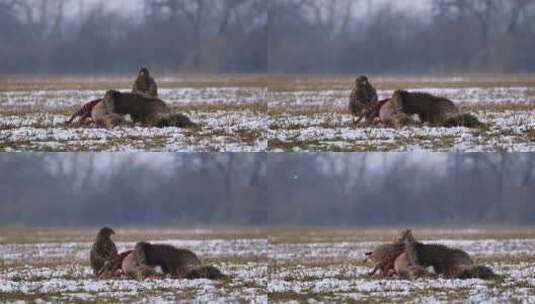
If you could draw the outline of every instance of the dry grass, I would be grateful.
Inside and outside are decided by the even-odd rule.
[[[253,302],[266,303],[267,297],[266,290],[268,257],[265,253],[267,244],[263,229],[252,227],[206,227],[128,228],[113,227],[117,234],[113,237],[120,251],[130,249],[130,242],[149,239],[157,241],[180,242],[187,243],[186,247],[196,252],[205,264],[216,266],[231,277],[220,281],[175,279],[170,277],[158,278],[151,278],[139,281],[124,277],[107,280],[99,280],[95,278],[89,266],[88,256],[91,244],[99,227],[32,227],[2,226],[0,230],[0,248],[6,256],[6,261],[0,258],[0,302],[29,301],[84,303],[108,303],[159,302],[163,303],[190,302],[194,301],[209,302],[219,299],[225,302]]]
[[[120,241],[137,241],[143,239],[163,240],[172,239],[195,240],[204,240],[215,239],[230,240],[234,239],[238,236],[242,239],[259,239],[266,238],[266,231],[262,228],[252,227],[248,228],[238,227],[234,228],[213,226],[196,229],[191,227],[173,227],[144,229],[144,228],[113,227],[116,232],[115,240]],[[0,244],[5,243],[31,243],[54,240],[56,242],[91,242],[94,238],[99,227],[29,227],[7,226],[0,226]]]
[[[258,239],[267,238],[271,244],[284,243],[332,242],[387,242],[392,240],[403,227],[380,227],[374,228],[315,226],[234,227],[206,226],[200,228],[176,226],[178,227],[150,228],[112,227],[116,232],[115,240],[125,242],[143,239],[163,240],[170,239],[197,240],[208,240],[212,239],[233,240],[237,235],[241,239]],[[420,240],[435,239],[445,239],[458,240],[469,239],[473,240],[494,239],[498,240],[513,239],[530,239],[535,238],[535,226],[518,227],[496,226],[475,226],[473,227],[441,227],[417,227],[413,230]],[[96,232],[101,227],[34,227],[12,226],[0,226],[1,243],[31,243],[54,240],[56,242],[89,242],[93,240]]]
[[[155,75],[161,89],[170,88],[182,90],[161,91],[163,100],[169,101],[171,111],[185,114],[198,124],[196,128],[183,129],[149,130],[140,126],[136,128],[126,125],[111,130],[97,129],[94,125],[64,124],[69,118],[82,104],[99,96],[98,90],[129,88],[133,79],[128,76],[34,76],[30,75],[0,76],[0,136],[0,151],[36,151],[47,152],[100,151],[193,151],[210,152],[233,151],[263,151],[267,145],[263,125],[266,120],[267,104],[265,97],[265,77],[261,75]]]
[[[278,303],[292,300],[305,303],[314,300],[328,302],[362,303],[448,301],[467,301],[475,296],[480,300],[499,301],[510,293],[520,300],[528,300],[535,295],[533,282],[525,276],[535,263],[535,255],[513,255],[501,253],[493,255],[474,255],[476,263],[490,266],[505,276],[501,279],[490,281],[470,281],[434,279],[420,280],[416,282],[405,281],[398,278],[372,278],[365,275],[372,267],[363,261],[363,253],[379,243],[390,241],[402,227],[263,227],[206,227],[199,229],[190,227],[144,228],[114,227],[117,233],[114,238],[118,242],[127,242],[150,238],[156,240],[207,240],[268,239],[268,247],[264,250],[258,248],[255,255],[221,255],[210,254],[210,247],[204,247],[203,262],[210,264],[220,265],[230,272],[239,273],[244,276],[216,283],[208,288],[201,282],[196,282],[194,286],[181,285],[180,290],[170,288],[157,282],[149,288],[142,288],[135,294],[121,295],[121,287],[104,292],[100,290],[88,293],[80,282],[98,284],[87,271],[88,265],[86,258],[80,260],[80,252],[85,252],[99,227],[0,227],[1,243],[10,246],[20,244],[31,247],[40,244],[34,250],[42,257],[38,259],[14,260],[12,256],[5,265],[0,257],[0,274],[12,284],[25,284],[33,288],[27,292],[16,290],[0,295],[0,301],[32,300],[63,301],[70,299],[64,294],[56,293],[57,289],[45,290],[34,289],[53,278],[81,289],[68,291],[69,296],[87,296],[86,302],[124,302],[139,301],[161,297],[161,301],[190,301],[200,296],[224,296],[227,300],[238,294],[241,300],[248,298],[245,293],[252,291],[258,301]],[[514,240],[526,240],[528,245],[535,237],[535,227],[415,227],[414,232],[419,240],[472,240],[480,252],[498,252],[485,247],[485,240],[500,240],[514,244]],[[105,289],[125,283],[108,281]],[[20,247],[25,257],[33,253],[25,247]],[[65,254],[55,251],[64,245]],[[10,284],[0,279],[0,286]],[[491,246],[501,246],[501,241]]]
[[[267,87],[272,91],[288,91],[312,89],[317,90],[327,89],[334,90],[348,89],[352,87],[356,75],[333,75],[323,74],[305,75],[301,74],[289,75],[265,74],[167,74],[159,75],[152,75],[158,79],[160,88],[176,88],[187,87],[194,88],[217,87]],[[452,74],[450,75],[427,76],[399,75],[386,76],[378,75],[369,75],[377,89],[394,89],[412,87],[416,88],[431,87],[497,87],[526,86],[531,87],[535,86],[535,75],[527,74],[468,74],[460,75]],[[135,76],[123,75],[96,75],[88,76],[66,75],[0,75],[0,91],[51,90],[103,90],[120,87],[130,87]]]
[[[461,111],[474,114],[485,123],[481,128],[442,128],[423,124],[400,129],[392,129],[385,125],[373,127],[355,126],[347,109],[347,99],[354,82],[354,76],[320,75],[274,75],[269,80],[270,93],[268,98],[271,102],[268,108],[268,151],[307,151],[353,152],[374,151],[378,152],[393,151],[410,151],[471,152],[532,151],[534,134],[533,130],[535,107],[532,88],[535,84],[535,75],[448,75],[427,77],[423,76],[370,76],[371,81],[377,89],[381,98],[387,98],[390,93],[384,91],[398,89],[421,90],[446,97],[458,102]]]
[[[408,88],[415,88],[434,87],[438,88],[451,87],[502,87],[525,86],[531,87],[535,86],[535,75],[527,74],[468,74],[460,75],[453,74],[449,75],[427,76],[401,75],[390,76],[374,75],[368,75],[377,89],[382,90],[390,90]],[[269,90],[277,92],[303,90],[345,90],[353,86],[356,75],[270,75],[267,79]]]
[[[0,91],[52,90],[104,90],[122,87],[130,87],[136,77],[133,73],[132,76],[126,75],[95,75],[89,76],[67,75],[0,75]],[[267,85],[268,77],[260,74],[231,74],[227,75],[201,74],[156,74],[152,75],[157,79],[160,88],[180,88],[184,87],[191,88],[222,87],[264,87]]]
[[[267,232],[270,238],[270,243],[296,243],[319,242],[342,242],[346,241],[357,242],[367,242],[371,241],[388,242],[394,239],[400,230],[406,227],[378,228],[333,227],[277,227],[271,229]],[[518,227],[476,226],[474,227],[462,227],[454,228],[450,227],[436,228],[426,228],[424,227],[412,229],[420,240],[437,239],[447,239],[458,240],[469,239],[473,240],[494,239],[500,240],[509,239],[530,239],[535,238],[535,226]]]
[[[535,227],[486,227],[428,228],[422,227],[413,229],[416,237],[424,243],[428,240],[452,240],[452,247],[461,246],[474,258],[476,264],[489,266],[500,276],[495,279],[486,281],[482,280],[454,280],[440,277],[410,281],[394,277],[370,277],[368,273],[374,265],[364,262],[364,253],[382,242],[390,242],[402,227],[390,228],[324,227],[280,227],[271,229],[269,233],[273,259],[270,264],[270,284],[268,284],[268,297],[271,303],[285,303],[289,301],[296,301],[300,303],[321,302],[365,303],[407,303],[496,302],[531,302],[535,294],[531,274],[535,264],[535,254],[511,254],[501,246],[525,246],[525,251],[535,237]],[[521,245],[519,240],[526,240]]]
[[[531,88],[522,95],[517,88],[501,95],[499,88],[488,95],[476,93],[481,102],[472,99],[470,91],[444,94],[452,94],[459,98],[461,110],[477,114],[479,118],[487,123],[484,128],[457,131],[448,129],[413,127],[408,130],[393,130],[386,128],[356,128],[346,110],[347,93],[353,84],[353,75],[176,75],[155,75],[162,88],[205,88],[209,90],[183,90],[188,93],[169,93],[168,99],[176,98],[171,105],[172,111],[186,114],[199,123],[199,128],[188,130],[177,130],[181,137],[168,133],[159,137],[153,131],[149,134],[127,128],[118,132],[129,134],[118,136],[114,133],[57,124],[58,120],[66,119],[78,108],[72,104],[83,103],[88,96],[98,96],[83,90],[99,90],[130,87],[133,76],[0,76],[0,91],[23,91],[16,94],[6,94],[1,102],[0,115],[6,122],[0,123],[0,151],[101,151],[134,150],[157,151],[201,151],[205,152],[224,151],[324,151],[343,152],[423,150],[430,151],[532,151],[534,138],[533,115],[535,108]],[[535,87],[535,75],[446,75],[429,77],[405,75],[389,76],[370,76],[378,90],[401,88],[472,88]],[[56,123],[52,125],[52,115],[56,115]],[[27,118],[24,126],[19,118]],[[73,90],[65,93],[56,90]]]

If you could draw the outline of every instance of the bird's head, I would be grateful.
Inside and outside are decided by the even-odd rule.
[[[115,234],[114,230],[108,227],[104,227],[100,229],[98,233],[97,238],[108,238]]]

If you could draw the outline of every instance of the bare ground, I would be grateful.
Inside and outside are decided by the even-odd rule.
[[[118,89],[122,91],[129,91],[131,78],[126,77],[106,77],[102,76],[88,77],[70,77],[18,76],[11,78],[0,78],[0,151],[156,151],[169,152],[192,151],[208,152],[223,151],[252,152],[265,151],[267,146],[266,130],[267,120],[266,90],[260,76],[253,75],[243,76],[219,76],[199,75],[188,77],[181,75],[171,75],[160,78],[160,97],[170,105],[173,111],[187,114],[199,127],[186,129],[176,128],[152,128],[141,126],[131,126],[118,127],[111,130],[76,124],[72,125],[64,124],[70,115],[86,102],[101,97],[107,89]]]
[[[88,100],[102,96],[106,89],[129,90],[131,78],[122,76],[97,76],[91,77],[69,76],[30,76],[0,77],[0,151],[201,151],[205,152],[224,151],[255,152],[266,151],[421,151],[462,152],[535,151],[535,75],[477,75],[429,77],[406,76],[370,77],[382,98],[387,97],[397,88],[429,92],[452,99],[463,111],[475,114],[486,125],[477,129],[422,126],[395,129],[384,126],[372,128],[352,125],[352,118],[346,111],[348,97],[354,78],[349,76],[257,75],[159,75],[161,98],[170,104],[174,111],[186,114],[199,124],[198,128],[187,129],[171,128],[121,127],[109,130],[83,126],[67,126],[63,123],[75,109]]]
[[[317,302],[399,303],[506,302],[531,303],[535,298],[535,281],[531,273],[535,270],[535,257],[533,250],[535,243],[535,231],[532,227],[514,228],[500,228],[484,227],[464,229],[415,229],[415,236],[425,243],[439,243],[465,250],[475,259],[476,263],[488,265],[502,278],[488,281],[474,279],[466,280],[457,280],[441,278],[410,281],[397,278],[370,278],[367,274],[373,266],[363,262],[365,253],[381,243],[391,241],[399,229],[313,228],[288,228],[278,228],[270,234],[270,259],[268,290],[269,301],[275,303],[319,301]]]
[[[373,265],[363,262],[365,252],[384,242],[389,242],[401,228],[302,227],[246,228],[213,227],[201,228],[160,228],[156,229],[116,228],[116,241],[120,251],[131,248],[137,240],[148,240],[193,249],[205,263],[213,264],[232,276],[231,280],[216,282],[205,280],[152,279],[141,282],[127,279],[95,280],[88,265],[89,247],[97,228],[42,228],[0,227],[0,302],[28,301],[91,303],[96,302],[239,302],[256,303],[319,302],[410,303],[429,302],[440,303],[463,302],[510,302],[529,303],[535,300],[535,280],[532,275],[535,270],[535,228],[529,227],[416,228],[415,237],[426,243],[438,243],[465,250],[479,263],[491,267],[501,278],[490,281],[476,280],[457,280],[440,278],[411,281],[394,278],[370,278],[367,274]]]
[[[385,126],[373,127],[355,126],[347,110],[348,97],[354,81],[352,77],[330,76],[297,76],[275,76],[269,83],[269,102],[268,151],[425,151],[458,152],[535,151],[535,129],[535,77],[528,75],[483,75],[428,77],[402,76],[390,77],[371,77],[370,81],[375,85],[381,98],[390,97],[394,89],[407,89],[411,91],[422,91],[449,98],[458,104],[462,111],[472,113],[485,123],[483,127],[474,129],[464,128],[443,128],[424,125],[399,129],[395,129]]]
[[[37,228],[3,227],[0,232],[0,302],[54,302],[87,303],[118,302],[125,303],[160,302],[164,303],[189,302],[206,302],[225,303],[232,302],[255,303],[267,303],[267,241],[261,230],[253,229],[213,227],[201,229],[181,228],[155,229],[115,229],[117,238],[114,238],[120,252],[132,248],[136,241],[143,240],[174,245],[178,247],[188,248],[197,253],[204,263],[214,265],[230,276],[230,279],[221,281],[200,280],[185,280],[169,278],[139,281],[128,279],[97,280],[93,275],[88,262],[89,249],[97,229],[81,228]]]

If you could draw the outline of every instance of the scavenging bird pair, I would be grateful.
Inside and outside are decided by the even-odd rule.
[[[209,265],[203,265],[198,257],[191,251],[187,249],[176,248],[170,245],[160,244],[151,244],[147,242],[138,242],[135,246],[133,250],[129,250],[119,254],[117,250],[116,246],[111,237],[115,232],[110,228],[104,227],[98,233],[90,252],[90,262],[92,270],[97,278],[109,278],[126,276],[140,280],[149,277],[161,275],[160,271],[165,275],[169,275],[176,278],[194,279],[203,278],[218,280],[228,277],[220,272],[219,268]]]
[[[361,76],[356,79],[355,85],[349,97],[349,111],[354,117],[355,124],[359,124],[364,117],[367,125],[375,125],[379,123],[398,128],[409,125],[415,125],[419,122],[428,124],[434,126],[453,127],[458,126],[476,128],[483,125],[474,115],[467,113],[462,113],[450,99],[435,96],[426,93],[410,92],[402,90],[396,90],[390,98],[379,101],[377,93],[375,89],[366,76]]]
[[[197,125],[191,121],[187,116],[179,113],[171,113],[170,109],[164,101],[158,98],[157,86],[155,81],[150,75],[148,69],[142,67],[139,71],[133,86],[131,93],[124,93],[113,90],[107,91],[103,98],[97,99],[84,104],[78,111],[76,111],[66,123],[71,124],[78,116],[80,124],[90,120],[96,125],[101,127],[112,128],[116,126],[126,124],[125,116],[129,114],[134,123],[140,123],[146,126],[157,127],[178,127],[185,128]]]

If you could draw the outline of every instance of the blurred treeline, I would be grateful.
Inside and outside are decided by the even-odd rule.
[[[535,72],[535,0],[305,0],[122,0],[125,8],[113,9],[102,0],[0,0],[0,73],[130,73],[143,64],[159,72],[201,72],[346,73],[438,73],[461,72]]]
[[[87,154],[68,153],[64,154],[32,154],[0,154],[0,224],[73,225],[155,225],[242,224],[265,223],[267,219],[266,189],[261,182],[266,170],[265,154],[204,154],[200,153],[188,154],[175,153],[171,154],[148,153],[124,154],[103,153]]]
[[[117,11],[105,5],[106,0],[0,0],[0,73],[122,73],[135,71],[141,65],[146,65],[155,70],[163,72],[193,71],[198,72],[252,72],[265,71],[267,62],[267,16],[266,1],[260,0],[135,0],[123,1],[125,8]],[[142,11],[130,11],[127,6],[138,4]]]
[[[535,154],[437,154],[356,153],[330,154],[201,154],[104,153],[88,154],[35,154],[0,154],[0,224],[75,225],[211,225],[400,225],[404,224],[423,225],[535,224]]]
[[[490,153],[466,154],[412,153],[406,154],[384,153],[276,155],[270,157],[267,182],[270,186],[269,197],[269,220],[273,224],[356,225],[393,225],[408,224],[431,225],[514,224],[535,224],[535,154],[498,154]]]
[[[535,0],[384,0],[270,0],[269,71],[274,72],[297,72],[301,73],[318,72],[341,73],[435,73],[460,72],[535,72]]]

